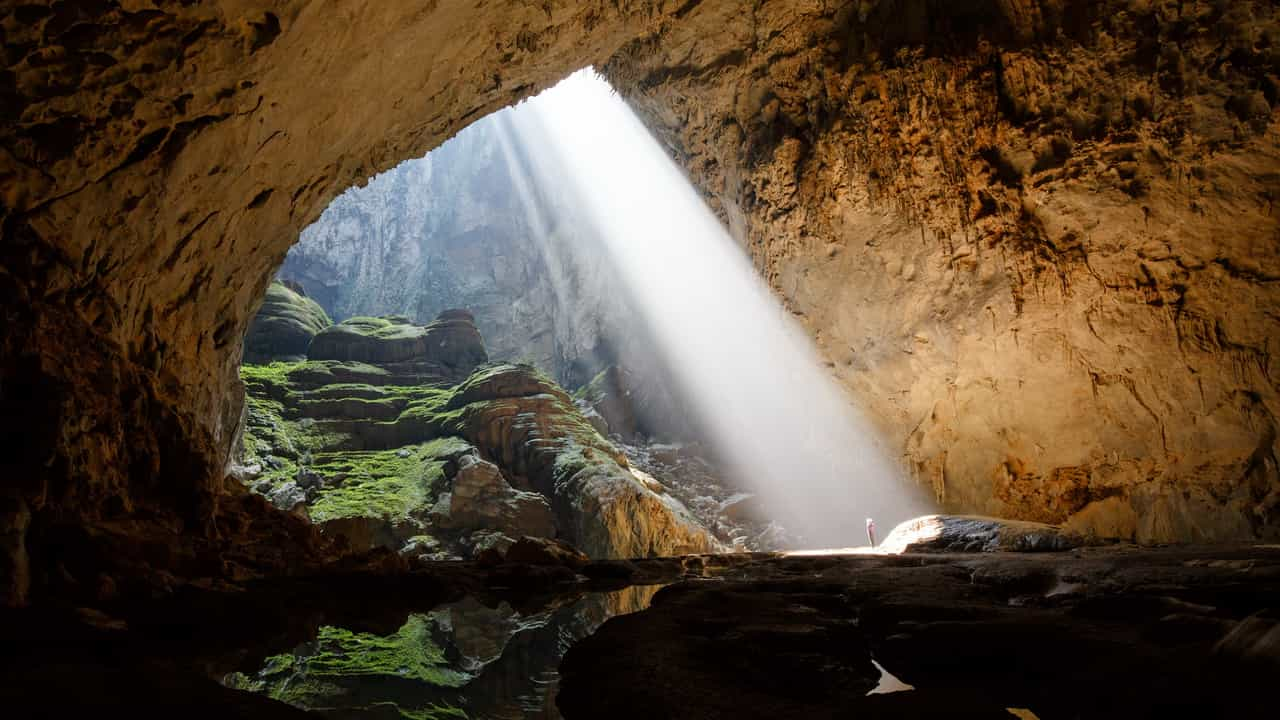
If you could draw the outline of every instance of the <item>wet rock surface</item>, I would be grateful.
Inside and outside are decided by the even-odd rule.
[[[612,620],[568,651],[561,668],[560,708],[566,718],[849,718],[997,718],[1028,711],[1038,718],[1227,717],[1267,716],[1273,704],[1269,684],[1278,656],[1267,638],[1280,597],[1280,548],[1255,546],[1231,548],[1100,548],[1041,554],[930,555],[764,558],[735,565],[712,579],[688,581],[659,591],[648,611]],[[914,690],[868,695],[881,680],[874,661]]]
[[[1144,549],[1127,546],[1061,552],[800,557],[754,554],[543,565],[436,563],[411,571],[401,558],[374,556],[291,580],[254,581],[227,588],[190,588],[165,598],[108,602],[75,611],[8,610],[0,614],[6,642],[0,650],[0,697],[10,718],[55,717],[122,709],[136,715],[294,717],[298,711],[283,700],[331,714],[452,707],[480,716],[543,718],[1010,717],[1010,708],[1042,718],[1268,717],[1277,655],[1273,637],[1280,598],[1280,548],[1257,546]],[[912,688],[884,694],[881,667]],[[565,638],[575,640],[556,673],[548,660],[563,651]],[[253,698],[218,685],[227,683],[268,697]]]
[[[357,552],[383,546],[424,559],[470,558],[505,551],[523,538],[560,538],[596,557],[639,557],[715,550],[721,547],[679,501],[648,485],[629,469],[625,455],[596,431],[557,384],[529,365],[480,364],[487,354],[469,311],[445,310],[434,322],[422,327],[398,317],[352,319],[322,330],[311,343],[306,362],[246,365],[241,372],[247,391],[246,429],[236,474],[278,509],[317,522],[323,531]]]

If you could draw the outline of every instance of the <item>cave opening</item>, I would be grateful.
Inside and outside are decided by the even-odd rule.
[[[1269,716],[1278,645],[1280,494],[1276,415],[1278,125],[1280,9],[1272,2],[994,1],[507,3],[190,0],[180,3],[22,3],[0,9],[0,408],[9,446],[0,460],[0,705],[10,717],[118,714],[301,717],[281,699],[335,716],[394,717],[1045,717]],[[343,188],[438,146],[484,115],[534,94],[587,63],[601,68],[725,225],[917,482],[952,513],[912,523],[905,554],[719,552],[693,506],[610,438],[569,389],[603,400],[644,373],[629,345],[520,318],[533,362],[475,366],[485,314],[453,303],[318,314],[269,281],[299,234]],[[264,295],[300,325],[347,325],[321,342],[327,359],[241,365],[241,337]],[[571,533],[579,545],[485,537],[473,560],[447,560],[495,511],[502,522]],[[509,141],[537,196],[550,134],[509,125]],[[688,460],[690,443],[641,431],[655,467]],[[473,685],[556,687],[485,706],[459,690]],[[244,488],[272,472],[309,502],[279,504]],[[639,323],[677,397],[695,397],[665,360],[664,328]],[[442,539],[397,518],[413,507],[460,524]],[[567,651],[552,677],[514,652],[533,645]],[[246,458],[233,446],[245,423],[276,450]],[[752,515],[751,501],[717,496],[712,512]],[[680,276],[675,265],[644,273],[653,292]],[[455,262],[486,241],[487,230],[457,244]],[[777,458],[746,432],[744,457]],[[574,284],[547,279],[543,301]],[[325,309],[324,286],[300,284]],[[889,674],[913,689],[884,693]]]
[[[504,552],[522,535],[558,538],[599,557],[660,554],[687,549],[768,551],[875,545],[875,521],[886,530],[931,508],[839,385],[828,376],[817,350],[760,278],[724,225],[636,115],[598,73],[587,67],[533,98],[479,120],[424,158],[408,161],[337,198],[292,248],[245,338],[246,422],[235,474],[282,510],[299,513],[359,550],[382,545],[421,559],[473,558],[484,552]],[[532,472],[522,460],[533,437],[484,438],[489,428],[447,421],[448,412],[482,412],[485,395],[465,403],[453,397],[494,372],[526,376],[533,389],[568,399],[555,408],[520,407],[523,422],[559,422],[544,438],[556,445],[550,464],[593,445],[625,491],[639,496],[624,511],[639,514],[622,526],[603,525],[594,539],[584,535],[583,497],[561,497],[568,471]],[[640,545],[620,539],[637,526],[665,526],[672,517],[679,529],[671,539],[652,529]],[[600,489],[584,489],[592,506]]]
[[[476,122],[424,158],[407,162],[336,199],[290,251],[245,339],[246,423],[235,474],[279,509],[302,515],[355,550],[385,547],[417,562],[519,557],[530,538],[564,542],[596,558],[839,547],[828,555],[874,550],[872,517],[888,528],[926,510],[820,360],[817,352],[677,166],[605,80],[588,67],[527,101]],[[637,585],[624,592],[594,594],[554,612],[524,612],[505,603],[487,609],[471,599],[414,614],[388,635],[323,626],[314,640],[227,675],[226,686],[334,713],[374,699],[407,711],[498,713],[547,718],[567,640],[580,641],[607,619],[644,610],[660,585]],[[405,691],[388,692],[362,677],[383,664],[404,665]],[[494,401],[513,406],[514,422],[540,429],[531,435],[504,428]],[[487,655],[474,645],[478,635],[500,650]],[[541,445],[549,448],[550,461],[528,461]],[[598,481],[574,486],[576,475],[594,475]],[[458,412],[478,417],[471,422],[450,419]],[[628,545],[637,528],[648,538]]]

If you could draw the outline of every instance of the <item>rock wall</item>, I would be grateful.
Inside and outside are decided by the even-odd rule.
[[[0,8],[0,149],[0,295],[6,331],[0,342],[0,403],[20,450],[1,459],[5,537],[4,560],[2,594],[9,604],[43,597],[73,558],[88,558],[87,578],[104,562],[92,551],[50,538],[45,526],[85,527],[122,516],[164,517],[163,533],[173,545],[215,537],[217,508],[232,488],[223,483],[244,400],[237,376],[243,334],[287,248],[337,193],[405,159],[422,155],[474,121],[588,64],[601,62],[626,42],[680,8],[674,1],[617,5],[569,2],[396,3],[206,0],[179,4],[128,2],[3,4]]]
[[[835,373],[861,398],[912,470],[948,508],[1071,525],[1082,531],[1154,542],[1276,536],[1280,511],[1276,419],[1280,406],[1272,354],[1280,334],[1280,247],[1277,232],[1280,154],[1275,117],[1280,21],[1274,4],[1247,2],[1006,2],[768,3],[746,12],[700,3],[683,20],[631,45],[607,64],[607,74],[667,142],[769,280],[820,343]],[[740,40],[732,47],[708,45],[694,29],[713,26]]]
[[[629,341],[631,333],[617,332],[622,319],[630,316],[598,244],[589,236],[591,224],[566,205],[559,188],[535,186],[520,147],[510,139],[502,111],[476,122],[422,159],[408,161],[339,196],[289,251],[279,276],[301,282],[334,317],[401,314],[423,323],[449,307],[470,309],[494,359],[532,362],[572,388],[583,384],[615,357],[615,345],[643,346]]]
[[[0,341],[0,389],[5,431],[20,450],[1,459],[3,553],[5,602],[20,603],[64,573],[71,554],[88,559],[81,578],[93,577],[94,553],[52,540],[43,528],[162,516],[171,543],[220,535],[214,519],[230,497],[222,478],[241,416],[240,339],[287,247],[339,191],[438,145],[468,124],[586,64],[603,65],[713,199],[773,283],[805,317],[833,363],[948,505],[1116,527],[1144,539],[1225,537],[1276,529],[1276,393],[1269,352],[1276,333],[1276,8],[1269,2],[1106,0],[871,0],[840,5],[774,0],[753,5],[718,1],[397,3],[201,0],[178,4],[131,1],[0,5],[0,298],[6,331]]]

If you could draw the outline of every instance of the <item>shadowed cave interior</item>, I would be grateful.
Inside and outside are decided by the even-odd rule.
[[[0,591],[6,716],[47,718],[102,711],[148,715],[395,718],[1252,717],[1271,713],[1267,682],[1280,668],[1280,490],[1272,348],[1280,334],[1280,152],[1274,108],[1280,93],[1280,20],[1272,3],[1033,0],[594,4],[197,2],[26,3],[1,7],[0,297],[0,399],[7,450],[0,459]]]

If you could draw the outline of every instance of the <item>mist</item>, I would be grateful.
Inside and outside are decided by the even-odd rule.
[[[600,243],[634,314],[634,332],[647,338],[736,482],[759,494],[770,517],[780,522],[807,547],[842,547],[866,544],[865,520],[872,517],[883,534],[900,521],[931,510],[922,492],[904,477],[843,389],[827,374],[808,336],[771,293],[750,262],[678,168],[629,107],[593,70],[577,72],[551,89],[502,114],[505,152],[520,155],[534,185],[568,196]]]

